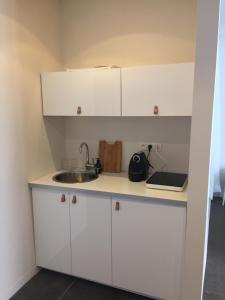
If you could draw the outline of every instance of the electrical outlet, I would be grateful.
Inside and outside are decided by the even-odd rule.
[[[142,142],[144,143],[140,143],[139,148],[140,146],[140,151],[143,151],[148,152],[148,145],[152,145],[152,147],[151,151],[154,152],[158,152],[158,153],[162,151],[162,144],[158,143],[154,143],[148,142],[149,143]]]
[[[144,143],[140,143],[139,148],[140,146],[140,151],[148,151],[148,145],[151,143],[146,143],[142,142]]]

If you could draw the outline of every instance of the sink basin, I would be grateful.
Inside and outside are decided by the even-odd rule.
[[[54,181],[64,183],[81,183],[93,181],[93,180],[97,179],[98,175],[97,176],[94,172],[88,171],[65,171],[54,176],[53,179]]]

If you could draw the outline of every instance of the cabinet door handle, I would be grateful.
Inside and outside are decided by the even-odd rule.
[[[117,211],[121,210],[120,209],[120,202],[116,202],[115,209]]]
[[[66,198],[65,194],[62,194],[61,199],[62,204],[63,203],[66,202]]]
[[[156,104],[154,107],[154,115],[158,115],[159,113],[159,108]]]
[[[77,113],[79,116],[82,112],[81,106],[78,106],[77,109]]]
[[[72,201],[72,204],[76,204],[77,202],[77,198],[74,194]]]

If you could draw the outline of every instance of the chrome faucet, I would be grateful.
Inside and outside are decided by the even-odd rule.
[[[94,164],[90,164],[89,157],[89,148],[87,144],[88,143],[83,142],[83,144],[82,142],[79,148],[79,152],[82,153],[83,149],[84,146],[86,149],[86,162],[85,167],[88,168],[94,168]]]

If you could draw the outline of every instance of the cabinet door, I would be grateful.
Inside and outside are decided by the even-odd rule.
[[[36,188],[32,188],[33,200],[34,225],[35,237],[36,261],[36,265],[49,269],[65,273],[71,274],[71,259],[70,236],[69,206],[69,200],[68,195],[64,192],[52,190]]]
[[[193,87],[194,73],[194,63],[183,63],[181,64],[175,64],[128,68],[122,69],[122,116],[151,116],[155,115],[164,116],[192,116]]]
[[[120,69],[110,69],[101,68],[97,69],[82,69],[66,72],[42,73],[42,84],[43,106],[43,114],[47,116],[53,115],[58,116],[121,116],[121,74]]]
[[[107,284],[111,284],[111,200],[109,197],[105,197],[101,195],[93,195],[85,193],[75,193],[71,195],[70,207],[71,221],[71,237],[72,259],[72,274],[75,276]]]
[[[118,198],[114,198],[112,202],[112,262],[113,286],[120,287],[132,291],[162,299],[171,300],[176,300],[180,299],[180,293],[182,270],[182,262],[184,246],[185,230],[186,211],[185,207],[166,204],[154,200],[144,201],[134,199],[126,200]]]
[[[90,102],[92,103],[92,110],[89,115],[98,116],[121,116],[121,70],[118,68],[113,69],[105,68],[97,68],[93,70],[93,89],[92,98]]]
[[[92,88],[92,70],[90,69],[75,70],[77,71],[42,73],[42,86],[43,108],[43,114],[47,116],[72,116],[77,115],[77,111],[78,107],[82,105],[83,109],[88,112],[88,108],[90,111],[89,102],[91,98]]]

